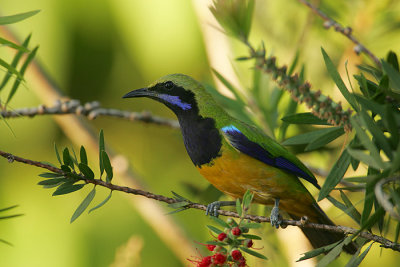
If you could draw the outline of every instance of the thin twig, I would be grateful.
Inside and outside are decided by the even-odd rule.
[[[367,232],[359,232],[359,230],[353,228],[342,226],[338,226],[319,224],[293,220],[283,220],[284,225],[296,226],[304,228],[311,228],[323,230],[330,232],[334,232],[346,234],[357,234],[361,237],[381,244],[382,247],[388,248],[400,252],[400,244],[391,241],[383,237]],[[143,196],[152,199],[170,204],[180,202],[179,200],[161,195],[155,194],[147,191],[116,185],[97,179],[86,179],[82,176],[80,176],[83,181],[110,189],[114,191],[119,191],[131,194]],[[58,168],[44,163],[23,158],[1,151],[0,152],[0,156],[4,157],[11,163],[15,161],[46,169],[52,172],[61,174],[68,178],[69,174]],[[246,215],[244,218],[255,222],[270,222],[269,217],[250,215]],[[225,216],[240,218],[240,217],[236,212],[221,210],[219,210],[219,214]],[[206,206],[198,203],[191,203],[184,207],[202,210],[206,210]]]
[[[173,128],[179,128],[179,124],[176,120],[164,118],[153,115],[149,112],[146,111],[142,112],[134,112],[115,109],[110,109],[102,108],[99,102],[95,101],[81,104],[79,100],[68,100],[63,102],[58,100],[50,107],[43,105],[37,107],[16,109],[17,110],[1,110],[0,115],[4,118],[17,118],[25,116],[32,117],[39,115],[58,115],[73,114],[85,116],[91,121],[100,116],[104,116],[120,118],[132,121],[140,121],[146,123],[151,123],[159,125],[166,126]]]
[[[345,36],[355,44],[354,50],[357,54],[364,53],[380,68],[381,64],[379,58],[377,57],[368,49],[361,43],[356,39],[352,33],[352,28],[350,27],[345,27],[340,24],[336,21],[324,13],[319,9],[306,0],[299,0],[299,2],[300,2],[308,7],[316,14],[324,20],[324,25],[323,23],[324,28],[328,29],[332,27],[338,32]]]

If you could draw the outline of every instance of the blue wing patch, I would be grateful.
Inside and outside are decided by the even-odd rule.
[[[269,165],[286,171],[293,174],[306,180],[315,186],[320,189],[316,179],[305,172],[290,161],[282,156],[278,157],[274,157],[265,149],[258,144],[250,140],[234,126],[230,125],[222,128],[222,130],[228,138],[233,147],[234,147],[243,153],[248,155],[259,160],[264,163]]]

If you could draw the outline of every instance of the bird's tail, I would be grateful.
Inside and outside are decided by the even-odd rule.
[[[326,231],[318,229],[310,228],[301,228],[301,229],[308,239],[314,248],[322,247],[336,242],[344,239],[345,235],[341,233],[331,232]],[[316,221],[314,218],[311,222],[328,225],[335,225],[322,210],[315,201],[312,206],[314,213],[317,214]],[[350,254],[355,254],[357,250],[357,246],[353,242],[343,247],[344,251]],[[297,215],[288,214],[295,220],[299,220],[300,219]]]

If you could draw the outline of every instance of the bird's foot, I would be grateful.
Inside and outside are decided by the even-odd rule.
[[[219,212],[218,211],[220,210],[221,206],[235,206],[236,204],[236,202],[234,201],[215,201],[207,205],[206,211],[206,215],[215,216],[213,217],[217,217],[219,216]]]
[[[276,228],[277,229],[279,228],[282,223],[282,217],[280,213],[279,212],[279,199],[276,199],[275,202],[275,204],[271,212],[270,219],[271,226]]]

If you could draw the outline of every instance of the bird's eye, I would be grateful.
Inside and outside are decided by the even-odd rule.
[[[168,81],[166,82],[165,82],[164,86],[166,89],[170,89],[173,88],[174,84],[172,83],[174,82]]]

